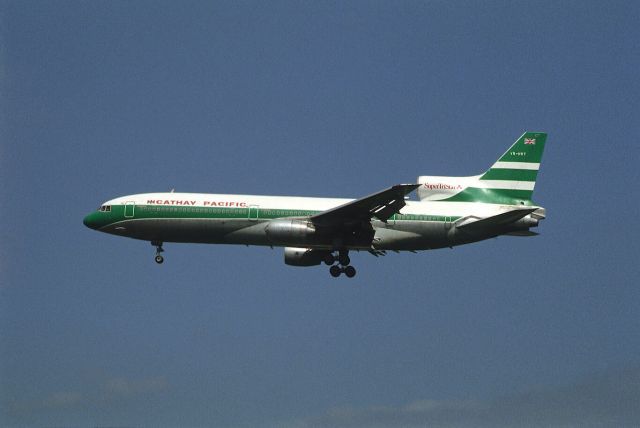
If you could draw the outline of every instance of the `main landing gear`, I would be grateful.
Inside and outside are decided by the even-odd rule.
[[[329,271],[332,277],[339,277],[343,273],[349,278],[355,277],[356,273],[356,269],[352,266],[350,266],[350,260],[347,249],[339,251],[337,256],[332,253],[327,254],[324,260],[325,264],[330,265]]]
[[[156,241],[152,241],[151,244],[152,245],[156,247],[155,263],[162,264],[164,260],[163,256],[160,254],[165,251],[162,247],[162,242]]]

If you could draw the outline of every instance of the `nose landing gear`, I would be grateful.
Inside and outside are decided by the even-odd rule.
[[[339,277],[343,273],[349,278],[353,278],[356,274],[356,269],[352,266],[350,266],[350,259],[346,250],[340,250],[337,256],[332,254],[328,254],[324,261],[328,265],[332,265],[329,270],[332,277]],[[338,264],[332,264],[336,262]]]
[[[162,247],[162,242],[156,241],[152,241],[151,244],[156,247],[156,249],[155,262],[158,264],[162,264],[164,260],[163,256],[160,254],[165,251]]]

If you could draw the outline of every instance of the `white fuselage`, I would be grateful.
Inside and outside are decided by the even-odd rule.
[[[350,202],[352,199],[187,193],[149,193],[121,197],[105,202],[104,206],[110,206],[113,218],[97,229],[105,232],[138,239],[162,242],[182,242],[285,246],[331,249],[335,248],[393,250],[421,250],[451,246],[484,239],[501,233],[496,230],[489,230],[485,233],[472,235],[456,233],[455,224],[469,217],[484,218],[512,210],[514,206],[472,202],[406,201],[406,205],[385,223],[374,219],[371,223],[373,231],[371,239],[340,242],[319,236],[275,234],[272,223],[279,223],[292,219],[297,222],[305,222],[310,216]],[[117,207],[122,210],[122,216],[118,218]]]

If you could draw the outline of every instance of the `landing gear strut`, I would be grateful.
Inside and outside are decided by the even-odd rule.
[[[343,272],[349,278],[355,277],[356,273],[356,269],[352,266],[350,266],[350,259],[348,255],[348,250],[340,250],[337,256],[332,253],[327,254],[324,260],[325,264],[332,265],[329,270],[331,276],[335,277],[339,277]]]
[[[151,244],[156,247],[155,263],[162,264],[164,260],[163,256],[160,254],[165,251],[162,247],[162,242],[156,241],[152,241]]]

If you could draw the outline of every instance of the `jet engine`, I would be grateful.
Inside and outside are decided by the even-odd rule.
[[[284,252],[284,258],[285,264],[293,266],[313,266],[321,264],[325,257],[332,253],[327,250],[320,250],[305,248],[289,247],[285,247]]]
[[[532,227],[537,227],[539,222],[538,218],[532,215],[528,215],[510,225],[515,230],[527,230]]]
[[[305,220],[291,219],[278,219],[269,222],[265,230],[269,241],[276,245],[299,244],[308,244],[311,237],[313,237],[316,233],[315,226],[310,222]]]

